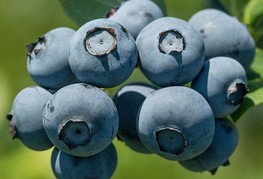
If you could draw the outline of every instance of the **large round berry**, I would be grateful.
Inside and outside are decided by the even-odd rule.
[[[54,147],[51,157],[51,162],[52,170],[55,176],[59,179],[110,179],[116,169],[117,165],[117,152],[113,144],[111,144],[102,151],[94,155],[86,157],[79,157],[68,154]]]
[[[155,88],[151,86],[144,83],[130,83],[120,88],[113,96],[113,100],[117,108],[119,116],[119,127],[118,134],[117,134],[120,140],[124,141],[130,148],[138,152],[145,153],[150,153],[150,152],[141,142],[137,133],[136,124],[136,120],[138,113],[139,110],[143,102],[148,95],[154,91],[155,91]]]
[[[238,131],[235,125],[228,119],[218,119],[216,120],[215,121],[215,132],[212,143],[211,144],[207,150],[201,154],[191,159],[185,161],[181,161],[180,164],[184,167],[192,171],[196,172],[200,172],[209,171],[214,175],[220,165],[221,165],[225,166],[230,164],[228,159],[232,154],[236,148],[238,144]]]
[[[247,78],[246,73],[244,69],[240,63],[233,59],[228,57],[215,57],[205,62],[203,68],[197,78],[193,80],[191,87],[197,91],[204,96],[210,105],[213,111],[216,118],[222,118],[227,116],[231,114],[236,110],[237,110],[243,100],[244,97],[248,90],[247,87]]]
[[[131,35],[135,38],[136,38],[139,33],[147,24],[156,19],[163,17],[163,13],[161,9],[153,1],[145,0],[128,0],[130,1],[126,1],[122,2],[118,8],[112,10],[112,11],[109,15],[109,19],[117,22],[124,26]]]
[[[118,85],[125,81],[129,77],[133,71],[136,65],[137,59],[138,54],[134,39],[121,25],[116,22],[112,21],[108,19],[95,19],[97,20],[90,21],[83,25],[75,34],[71,40],[69,48],[69,60],[70,66],[73,71],[78,79],[83,82],[95,85],[99,87],[113,87]]]
[[[76,80],[69,66],[68,59],[68,48],[69,42],[75,31],[72,29],[64,27],[60,27],[52,30],[43,35],[44,36],[39,37],[38,41],[27,46],[28,49],[27,66],[28,71],[33,80],[39,85],[46,88],[50,88],[54,90],[58,89],[62,87],[75,82]]]
[[[205,45],[205,55],[207,59],[209,59],[218,56],[227,56],[233,58],[242,64],[242,66],[247,70],[252,63],[255,55],[255,50],[256,48],[255,43],[246,26],[240,22],[239,22],[237,18],[229,15],[222,11],[214,9],[206,9],[200,11],[195,14],[190,18],[189,23],[195,27],[199,32],[203,36]]]
[[[178,86],[168,87],[157,90],[146,97],[146,98],[141,107],[137,120],[137,126],[138,134],[143,144],[151,151],[164,158],[171,160],[186,160],[194,157],[205,151],[211,143],[214,133],[214,119],[212,110],[206,100],[197,92],[188,87]]]
[[[118,112],[111,98],[102,90],[94,86],[82,83],[72,84],[57,91],[48,102],[43,113],[43,122],[45,130],[51,141],[57,148],[67,153],[77,156],[88,156],[93,155],[101,151],[109,145],[117,134],[118,128]]]
[[[157,85],[162,87],[174,85],[182,85],[187,83],[191,81],[200,71],[204,61],[204,45],[202,36],[187,22],[183,20],[177,18],[169,17],[164,17],[153,21],[146,26],[139,34],[136,40],[137,47],[139,52],[140,59],[138,64],[141,70],[146,77],[152,82]]]
[[[42,115],[44,107],[49,99],[53,95],[46,90],[37,86],[33,87],[28,87],[19,92],[15,98],[13,102],[12,108],[10,113],[6,117],[10,122],[9,127],[9,131],[13,139],[17,138],[27,147],[33,150],[39,151],[46,150],[52,147],[54,145],[50,141],[44,129],[42,122]]]

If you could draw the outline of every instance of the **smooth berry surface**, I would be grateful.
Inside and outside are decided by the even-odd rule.
[[[212,141],[214,133],[214,118],[212,110],[206,100],[197,92],[187,87],[176,86],[172,87],[168,87],[159,89],[147,96],[141,107],[137,120],[137,126],[138,134],[143,144],[152,152],[164,158],[171,160],[187,160],[200,154],[206,150]]]
[[[217,171],[218,167],[222,165],[225,166],[229,165],[230,163],[228,159],[232,155],[236,148],[238,144],[239,137],[238,132],[238,130],[234,123],[228,119],[216,119],[215,122],[215,132],[212,143],[211,144],[207,150],[201,154],[191,159],[185,161],[181,161],[180,164],[187,169],[191,171],[198,172],[210,171],[213,175]]]
[[[126,145],[130,147],[132,149],[138,152],[145,153],[150,153],[150,152],[141,142],[138,135],[136,125],[136,121],[138,113],[139,110],[143,102],[149,94],[150,94],[156,89],[154,87],[149,85],[145,83],[130,83],[123,86],[115,92],[113,96],[113,100],[117,108],[119,116],[119,123],[118,138],[126,143]]]
[[[237,60],[247,71],[252,63],[254,59],[256,47],[254,40],[250,34],[246,25],[241,23],[236,17],[228,15],[227,13],[219,10],[213,9],[204,9],[196,13],[190,18],[189,23],[195,27],[199,32],[203,36],[205,45],[205,53],[206,59],[208,59],[219,56],[225,56],[233,58]]]
[[[135,67],[137,62],[137,58],[138,54],[135,42],[133,38],[127,31],[127,30],[118,23],[105,18],[90,21],[85,24],[79,28],[72,38],[70,42],[69,49],[69,63],[72,70],[75,75],[80,82],[88,83],[100,87],[113,87],[118,85],[124,82],[132,73]]]
[[[152,21],[156,19],[160,18],[164,16],[162,11],[155,2],[147,0],[128,0],[130,1],[125,1],[121,3],[119,7],[115,9],[113,9],[113,12],[109,14],[109,19],[115,21],[119,23],[126,28],[129,33],[136,39],[136,38],[141,30],[148,24]]]
[[[69,66],[68,57],[68,52],[69,42],[71,38],[76,31],[72,29],[67,27],[60,27],[51,30],[44,34],[43,36],[39,37],[38,41],[27,46],[28,50],[27,62],[27,66],[28,72],[32,79],[39,85],[45,88],[53,90],[57,90],[60,88],[73,83],[77,81]]]
[[[192,81],[191,87],[198,92],[203,95],[210,105],[216,118],[222,118],[227,116],[231,114],[237,110],[242,102],[245,96],[248,91],[247,77],[246,72],[242,65],[234,59],[227,57],[215,57],[205,62],[203,68],[197,77]]]
[[[150,81],[156,85],[163,87],[177,85],[183,85],[193,80],[201,69],[204,61],[204,56],[205,52],[203,39],[200,33],[193,28],[187,21],[173,17],[164,17],[153,21],[146,26],[139,34],[136,40],[136,42],[140,57],[137,64],[143,73]]]
[[[111,144],[102,151],[94,155],[87,157],[79,157],[71,155],[60,150],[56,148],[53,149],[51,157],[51,162],[52,170],[57,179],[82,179],[86,178],[95,179],[110,179],[117,167],[117,152],[115,146]]]
[[[42,118],[43,109],[48,101],[51,97],[53,95],[43,88],[38,86],[33,86],[31,87],[27,87],[20,91],[16,96],[13,102],[11,112],[7,116],[9,123],[9,130],[10,134],[13,139],[17,138],[27,147],[33,150],[40,151],[46,150],[52,147],[53,145],[46,134],[43,125]]]
[[[106,148],[113,140],[117,134],[119,121],[117,109],[110,97],[102,90],[94,86],[82,83],[72,84],[57,91],[48,102],[43,111],[43,121],[44,127],[49,138],[56,147],[61,150],[72,155],[84,157],[96,154]]]

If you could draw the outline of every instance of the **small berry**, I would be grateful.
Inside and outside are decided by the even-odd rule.
[[[48,100],[51,98],[52,94],[43,88],[38,86],[28,87],[19,92],[15,98],[13,102],[12,108],[10,113],[6,116],[9,121],[9,130],[10,134],[13,139],[17,138],[27,147],[33,150],[40,151],[46,150],[52,147],[54,145],[50,141],[44,129],[42,122],[42,116],[43,110]]]

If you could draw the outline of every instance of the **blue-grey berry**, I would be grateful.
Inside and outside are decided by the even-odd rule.
[[[117,165],[117,152],[115,148],[114,144],[110,144],[109,146],[102,151],[94,155],[86,157],[79,157],[71,155],[60,150],[54,147],[51,157],[51,162],[52,170],[57,179],[110,179],[114,173],[116,169]]]
[[[236,148],[238,144],[238,130],[234,123],[232,122],[228,119],[216,119],[215,122],[215,132],[212,143],[211,144],[206,151],[205,151],[201,154],[191,159],[185,161],[181,161],[180,164],[187,169],[195,172],[199,172],[210,171],[213,175],[217,171],[218,167],[222,165],[225,166],[230,164],[228,159],[232,155]]]
[[[42,115],[44,107],[49,99],[53,95],[43,88],[38,86],[33,87],[29,87],[25,88],[18,93],[15,98],[13,102],[11,112],[5,117],[10,121],[9,126],[9,131],[13,139],[17,138],[27,147],[33,150],[40,151],[46,150],[52,147],[54,145],[50,141],[44,129],[42,122]]]
[[[71,38],[75,32],[73,29],[65,27],[60,27],[51,30],[39,38],[38,41],[27,46],[28,49],[27,66],[28,71],[33,80],[39,85],[45,88],[56,90],[64,86],[74,83],[76,79],[69,66],[68,57],[68,48],[69,42]]]
[[[214,133],[214,118],[212,110],[206,100],[197,92],[191,88],[180,86],[174,86],[172,87],[167,87],[159,89],[147,96],[142,105],[137,120],[137,128],[138,134],[143,144],[152,152],[164,158],[171,160],[178,160],[178,161],[190,159],[202,153],[208,148],[212,141]]]
[[[113,87],[118,85],[125,81],[131,74],[136,66],[138,53],[135,42],[132,36],[118,23],[105,18],[90,21],[85,24],[81,27],[77,31],[72,38],[70,42],[69,51],[69,63],[72,70],[76,76],[80,81],[100,87]]]
[[[219,56],[225,56],[233,58],[239,62],[246,69],[248,69],[252,63],[255,55],[256,45],[246,26],[239,21],[236,17],[228,15],[228,14],[222,11],[214,9],[205,9],[196,13],[190,18],[189,23],[195,27],[202,35],[204,39],[205,47],[205,53],[206,59],[208,59]]]
[[[112,11],[109,16],[109,19],[115,21],[119,23],[126,28],[129,33],[136,39],[137,36],[142,29],[153,20],[163,17],[163,13],[159,6],[154,2],[149,0],[128,0],[130,1],[125,1],[121,3],[119,7]]]
[[[47,134],[51,141],[58,149],[75,156],[88,156],[96,154],[106,148],[112,141],[116,135],[118,130],[118,113],[115,105],[110,97],[102,90],[94,86],[82,83],[76,83],[62,88],[55,93],[48,102],[43,112],[43,123]]]
[[[245,70],[240,63],[233,59],[229,57],[214,57],[204,63],[204,65],[201,71],[197,77],[193,81],[191,87],[198,92],[203,95],[210,105],[216,118],[222,118],[227,116],[231,114],[238,109],[244,97],[248,91],[247,82],[247,76]]]
[[[113,96],[113,100],[117,108],[119,116],[119,128],[118,133],[117,135],[119,139],[125,142],[127,146],[134,150],[138,152],[145,153],[150,153],[150,152],[141,142],[138,135],[136,127],[136,121],[137,115],[141,105],[148,95],[154,91],[155,91],[155,88],[145,83],[130,83],[123,86],[119,89],[117,90]]]
[[[140,59],[138,61],[138,65],[141,70],[146,77],[153,83],[159,86],[166,87],[164,86],[182,85],[186,84],[194,79],[201,69],[204,61],[204,44],[202,36],[187,22],[183,20],[177,18],[171,17],[164,17],[153,21],[143,28],[143,29],[139,34],[136,40],[137,47],[139,52]]]

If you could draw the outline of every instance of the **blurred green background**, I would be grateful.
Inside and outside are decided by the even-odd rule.
[[[27,73],[26,64],[26,45],[37,40],[37,37],[56,27],[65,26],[77,29],[71,20],[66,16],[57,0],[0,0],[0,178],[5,179],[51,179],[55,178],[52,172],[50,164],[50,158],[51,150],[40,152],[33,151],[24,147],[19,140],[11,140],[8,131],[8,122],[5,118],[5,114],[11,109],[12,101],[18,92],[24,88],[35,84]],[[220,167],[215,176],[207,172],[201,173],[193,173],[183,168],[176,162],[163,159],[155,155],[147,155],[136,153],[131,150],[122,143],[116,140],[114,142],[117,149],[119,159],[117,169],[112,179],[161,179],[179,178],[190,179],[204,179],[208,178],[219,179],[236,179],[263,179],[263,143],[262,139],[263,131],[263,123],[262,119],[263,111],[263,106],[258,106],[249,111],[238,121],[237,126],[239,130],[240,136],[239,144],[235,152],[230,159],[231,165],[227,167]],[[206,0],[166,0],[167,9],[169,15],[188,20],[193,13],[203,8],[207,7]],[[127,82],[141,80],[146,80],[137,70]],[[112,89],[112,92],[119,87]]]

